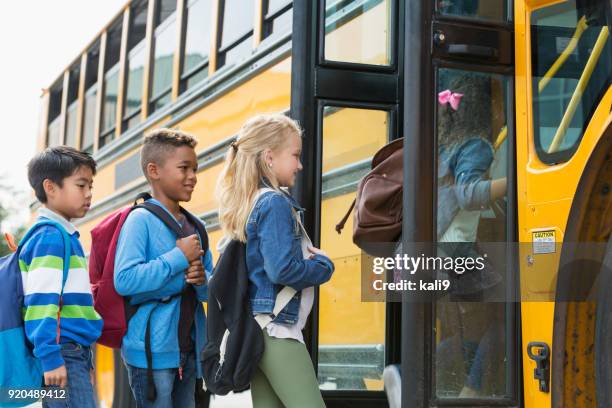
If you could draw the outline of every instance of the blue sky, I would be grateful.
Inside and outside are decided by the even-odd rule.
[[[27,204],[31,199],[26,173],[26,164],[35,151],[39,123],[40,97],[43,88],[48,87],[94,38],[125,4],[127,0],[22,0],[3,3],[0,15],[0,54],[2,58],[0,81],[0,121],[2,128],[0,135],[0,174],[4,184],[12,187],[10,192],[0,184],[0,199],[5,206],[13,207],[17,214],[2,227],[8,229],[28,220]]]

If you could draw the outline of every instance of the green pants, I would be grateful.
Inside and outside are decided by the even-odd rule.
[[[254,408],[268,408],[281,407],[310,408],[325,407],[311,360],[305,345],[293,339],[281,339],[270,337],[264,328],[263,332],[264,336],[265,350],[254,377],[251,383],[251,394]]]

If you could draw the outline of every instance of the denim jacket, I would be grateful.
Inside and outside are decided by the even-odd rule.
[[[253,314],[272,313],[277,293],[285,286],[293,287],[297,292],[285,308],[273,320],[278,323],[291,324],[297,323],[302,289],[323,284],[331,278],[334,268],[332,261],[324,256],[316,255],[311,259],[303,259],[301,247],[302,233],[292,210],[296,210],[301,218],[304,211],[290,195],[278,191],[269,191],[262,194],[257,201],[249,218],[246,227],[247,242],[246,247],[247,258],[246,262],[249,276],[249,298]]]
[[[460,209],[471,210],[484,210],[489,206],[491,181],[484,179],[493,161],[494,153],[492,145],[480,137],[473,137],[451,147],[443,146],[439,147],[438,174],[437,235],[439,239],[450,225],[453,219]]]

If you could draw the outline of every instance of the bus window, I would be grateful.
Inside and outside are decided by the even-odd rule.
[[[128,40],[128,48],[126,80],[123,119],[124,127],[124,131],[141,122],[142,95],[143,91],[144,73],[146,49],[146,28],[148,9],[148,1],[141,1],[132,6],[131,13],[131,19]]]
[[[350,390],[382,390],[381,376],[385,360],[385,302],[361,302],[361,250],[352,242],[352,217],[348,221],[343,234],[337,234],[334,227],[351,205],[359,179],[368,172],[370,161],[375,152],[387,143],[389,131],[389,113],[385,111],[328,106],[324,110],[323,118],[321,232],[321,247],[335,263],[335,272],[330,282],[320,287],[319,310],[319,354],[318,375],[321,389]]]
[[[185,39],[182,73],[181,78],[182,86],[185,91],[208,76],[208,65],[210,48],[211,28],[211,19],[212,7],[211,0],[196,0],[190,2],[187,6],[186,12],[187,16],[186,20]]]
[[[603,9],[600,11],[595,9],[586,14],[576,7],[576,1],[567,1],[536,10],[531,14],[531,43],[534,131],[534,141],[539,158],[545,163],[552,164],[567,161],[576,150],[592,115],[600,100],[609,87],[612,74],[612,54],[609,36]]]
[[[176,0],[160,0],[156,12],[156,26],[154,34],[154,59],[152,69],[152,84],[150,101],[151,113],[159,109],[168,104],[171,100],[172,78],[174,58],[174,54],[176,43]]]
[[[97,91],[97,84],[95,84],[88,89],[84,99],[84,112],[83,133],[81,145],[81,150],[93,154],[93,149],[95,126]]]
[[[122,30],[122,20],[120,17],[117,22],[109,30],[107,36],[106,53],[104,61],[104,90],[102,110],[102,120],[98,146],[100,148],[109,143],[112,139],[116,128],[118,87],[119,65]]]
[[[510,7],[507,0],[436,0],[436,8],[437,12],[443,15],[462,17],[503,22],[509,20],[509,16],[511,16]]]
[[[61,110],[62,98],[62,82],[60,80],[50,88],[48,121],[47,136],[46,146],[51,147],[56,146],[63,143],[60,139]]]
[[[81,150],[85,151],[91,154],[93,150],[95,127],[97,92],[98,87],[97,82],[99,63],[99,57],[100,51],[98,41],[93,48],[88,51],[85,84],[84,108],[83,126],[81,142]]]
[[[64,144],[72,147],[76,147],[77,125],[78,101],[78,93],[80,74],[80,65],[78,62],[74,67],[69,70],[68,94],[66,116],[66,132]]]
[[[117,102],[118,92],[119,63],[109,70],[104,77],[104,85],[105,89],[104,98],[103,112],[102,131],[99,140],[99,148],[103,147],[113,139],[116,126]]]
[[[77,121],[78,101],[74,101],[66,110],[66,138],[64,144],[72,147],[76,147],[76,137]]]
[[[334,0],[325,0],[325,42],[324,47],[326,60],[333,61],[377,65],[391,65],[391,46],[392,42],[391,31],[391,10],[393,2],[389,0],[350,1]],[[346,44],[353,44],[347,48]]]
[[[145,58],[146,48],[144,40],[128,54],[128,68],[126,84],[126,89],[124,111],[125,130],[129,129],[141,121],[140,114],[141,110],[143,85],[143,77],[145,62]]]
[[[291,0],[268,0],[265,5],[263,12],[264,17],[263,22],[263,33],[262,38],[267,38],[275,35],[287,33],[291,31],[292,25],[293,9]]]
[[[468,257],[486,257],[485,268],[479,271],[467,272],[458,279],[452,276],[449,293],[437,301],[435,309],[434,370],[435,393],[438,398],[479,397],[492,398],[505,396],[507,368],[505,327],[506,303],[487,303],[487,297],[502,289],[506,259],[505,254],[484,253],[481,244],[506,241],[506,209],[507,143],[505,137],[507,81],[504,76],[441,68],[438,72],[437,95],[437,235],[439,256]]]
[[[223,12],[221,18],[222,23],[220,26],[223,28],[219,34],[220,38],[217,62],[217,68],[234,63],[247,56],[252,52],[253,42],[252,37],[253,31],[255,4],[254,0],[222,0]]]

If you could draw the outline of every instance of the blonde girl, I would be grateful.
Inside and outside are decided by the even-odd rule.
[[[228,152],[225,164],[217,185],[217,196],[220,205],[219,218],[226,237],[239,240],[246,243],[250,307],[255,316],[272,314],[277,295],[282,288],[288,286],[296,290],[296,294],[263,330],[264,334],[265,351],[251,385],[251,393],[254,407],[324,407],[315,372],[301,333],[313,305],[314,287],[329,281],[334,270],[334,265],[324,252],[312,246],[301,247],[305,238],[301,224],[303,208],[285,191],[294,185],[297,173],[302,169],[300,158],[302,147],[301,129],[293,120],[281,114],[254,116],[244,124]]]

